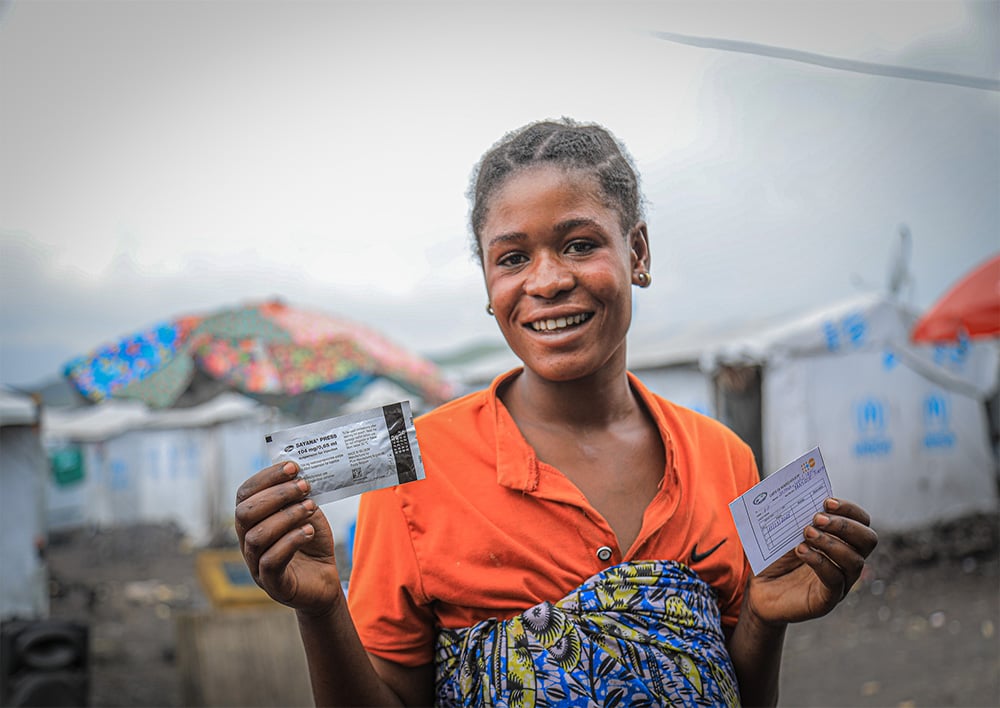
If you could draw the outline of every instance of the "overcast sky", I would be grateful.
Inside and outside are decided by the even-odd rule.
[[[472,165],[500,135],[531,120],[565,115],[605,124],[628,145],[643,173],[653,257],[654,286],[638,295],[633,337],[658,336],[693,322],[731,321],[811,308],[884,286],[899,224],[908,224],[913,240],[909,302],[923,309],[968,269],[1000,248],[1000,97],[996,90],[872,75],[667,41],[655,31],[762,44],[844,59],[991,79],[1000,79],[1000,2],[927,1],[564,3],[207,2],[0,0],[0,382],[25,386],[59,374],[67,359],[163,319],[271,297],[363,321],[428,354],[500,336],[484,309],[486,294],[468,247],[466,188]]]

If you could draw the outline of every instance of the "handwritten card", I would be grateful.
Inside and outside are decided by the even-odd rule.
[[[803,529],[812,522],[813,515],[822,510],[824,500],[832,494],[832,487],[818,446],[772,474],[730,503],[729,507],[747,557],[755,574],[759,574],[776,560],[804,540]]]

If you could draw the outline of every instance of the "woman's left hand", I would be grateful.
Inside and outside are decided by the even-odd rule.
[[[866,560],[877,544],[877,534],[870,527],[870,517],[863,508],[850,502],[829,498],[824,502],[824,511],[816,514],[811,525],[804,530],[805,540],[751,580],[744,600],[757,619],[768,624],[797,622],[823,616],[832,610],[845,596],[861,575]]]

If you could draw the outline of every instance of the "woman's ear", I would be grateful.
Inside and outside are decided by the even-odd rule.
[[[650,268],[651,260],[646,222],[640,220],[631,230],[628,236],[631,255],[631,267],[634,272],[641,271],[648,272]]]

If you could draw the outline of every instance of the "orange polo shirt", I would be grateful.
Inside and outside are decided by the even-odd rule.
[[[628,381],[652,414],[664,442],[667,462],[659,489],[644,513],[641,531],[630,549],[620,549],[611,527],[564,474],[537,458],[496,393],[500,384],[519,373],[517,369],[497,378],[489,388],[445,404],[414,422],[427,479],[367,493],[361,498],[349,592],[350,609],[363,644],[371,653],[410,667],[433,662],[438,628],[463,628],[489,618],[507,619],[542,601],[556,602],[597,572],[624,561],[673,560],[685,563],[716,590],[724,624],[735,625],[750,572],[727,504],[759,480],[752,452],[735,434],[716,421],[654,395],[631,373]]]

